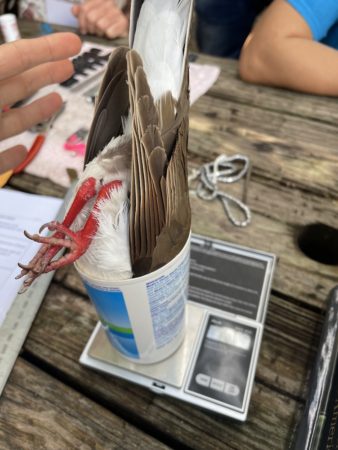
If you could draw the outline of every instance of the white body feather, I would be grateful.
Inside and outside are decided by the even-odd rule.
[[[141,56],[150,89],[155,100],[158,100],[165,92],[170,91],[177,101],[180,93],[183,76],[184,66],[183,61],[185,44],[186,38],[191,0],[146,0],[143,4],[139,15],[133,43],[133,47]]]
[[[100,202],[99,207],[100,211],[96,213],[98,219],[99,225],[98,229],[89,247],[83,256],[78,261],[79,268],[88,275],[96,279],[105,280],[109,281],[114,280],[127,279],[132,277],[132,271],[129,250],[129,204],[127,199],[128,191],[128,186],[124,183],[118,190],[111,190],[108,198]]]
[[[88,249],[78,260],[79,268],[90,277],[105,280],[115,280],[131,278],[132,273],[129,249],[129,206],[128,195],[130,184],[130,156],[129,152],[122,153],[117,151],[130,142],[130,131],[129,120],[127,122],[124,135],[112,139],[102,152],[87,165],[78,183],[78,188],[87,178],[92,177],[97,180],[97,193],[100,187],[114,180],[122,181],[122,187],[118,189],[111,189],[109,197],[99,202],[99,210],[96,214],[98,221],[98,229]],[[88,217],[92,211],[96,198],[92,198],[84,207],[70,228],[75,231],[83,228]]]

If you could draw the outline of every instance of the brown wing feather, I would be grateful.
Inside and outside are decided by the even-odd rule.
[[[126,56],[128,49],[127,47],[118,47],[111,55],[108,62],[106,70],[99,92],[97,99],[95,112],[88,138],[85,159],[85,165],[95,157],[104,147],[109,142],[113,136],[117,136],[122,134],[122,123],[121,118],[127,116],[129,108],[129,96],[127,84],[127,69]]]
[[[173,99],[170,93],[165,94],[161,100],[155,104],[149,88],[140,57],[134,49],[127,53],[128,78],[131,107],[133,114],[133,131],[132,162],[133,168],[132,177],[136,177],[131,186],[130,233],[131,251],[134,276],[142,275],[156,269],[175,257],[184,245],[189,235],[191,218],[187,180],[187,150],[189,101],[188,84],[188,70],[186,65],[185,76],[181,95],[178,102]]]
[[[189,192],[187,178],[187,164],[188,130],[189,126],[188,119],[189,98],[188,85],[188,71],[186,67],[184,82],[181,95],[178,104],[179,113],[181,118],[181,122],[176,135],[176,144],[170,158],[165,178],[165,181],[161,180],[161,187],[166,193],[164,197],[166,204],[166,221],[159,236],[153,253],[152,262],[150,272],[164,265],[176,256],[183,247],[189,235],[191,226],[191,215],[189,197]]]

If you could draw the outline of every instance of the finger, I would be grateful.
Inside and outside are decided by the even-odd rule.
[[[118,9],[111,10],[111,9],[104,14],[104,15],[100,17],[96,24],[97,31],[104,32],[104,33],[112,26],[120,20],[123,15],[123,13]]]
[[[2,105],[11,105],[22,99],[28,98],[35,92],[46,85],[59,83],[69,78],[74,72],[74,65],[68,60],[61,61],[43,64],[21,74],[0,82],[0,97]]]
[[[97,26],[97,22],[103,17],[113,12],[119,11],[111,0],[90,0],[83,5],[83,10],[86,17],[86,28],[90,33],[94,34],[98,31]]]
[[[80,9],[80,13],[78,17],[80,31],[82,34],[86,34],[89,30],[88,23],[88,14],[93,8],[94,10],[98,7],[106,0],[90,0],[81,5]]]
[[[104,37],[105,33],[105,32],[101,30],[101,29],[96,26],[95,29],[95,30],[93,34],[94,34],[100,37]]]
[[[95,9],[90,10],[87,14],[88,30],[89,32],[93,34],[96,32],[97,28],[97,22],[108,13],[112,5],[106,2],[104,2],[99,6]]]
[[[72,14],[76,17],[78,17],[81,9],[80,5],[73,5],[71,9]]]
[[[87,32],[87,22],[86,17],[81,7],[78,17],[79,29],[81,34],[86,34]]]
[[[81,41],[79,37],[72,33],[57,33],[32,39],[22,39],[1,45],[0,50],[0,80],[13,76],[32,68],[37,65],[48,62],[66,59],[79,53],[81,46]]]
[[[121,19],[109,27],[106,31],[106,36],[111,39],[113,39],[119,37],[123,37],[127,36],[128,32],[128,22],[127,18],[124,16],[120,18]]]
[[[83,34],[87,34],[89,31],[89,27],[88,23],[87,12],[84,11],[82,6],[81,11],[78,17],[80,32]]]
[[[7,150],[0,152],[0,174],[1,174],[9,170],[13,169],[23,162],[27,155],[27,149],[22,145],[17,145]]]
[[[86,0],[82,5],[82,10],[87,14],[91,11],[96,9],[102,5],[103,4],[108,2],[111,3],[111,1],[109,0]]]
[[[13,136],[35,125],[48,119],[61,108],[63,101],[60,95],[56,93],[51,93],[27,105],[17,109],[11,109],[7,112],[2,114],[0,121],[0,141],[8,137]]]

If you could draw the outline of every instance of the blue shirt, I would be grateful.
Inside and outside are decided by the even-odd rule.
[[[289,4],[295,8],[297,12],[301,15],[310,27],[314,40],[322,42],[338,50],[338,0],[287,0]]]

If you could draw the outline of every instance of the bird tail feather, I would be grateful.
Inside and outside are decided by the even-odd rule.
[[[155,101],[159,99],[165,92],[170,91],[176,100],[179,98],[183,76],[187,37],[192,4],[192,0],[167,0],[163,1],[155,0],[145,0],[140,11],[136,26],[135,34],[133,42],[133,47],[141,56],[150,89]]]

